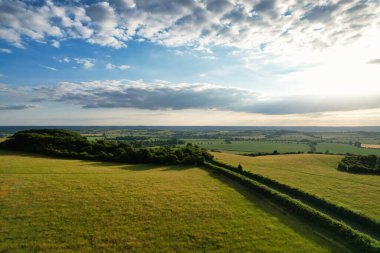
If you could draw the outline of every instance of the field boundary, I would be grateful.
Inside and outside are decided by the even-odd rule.
[[[363,227],[363,229],[367,230],[377,238],[380,238],[379,232],[380,230],[380,222],[377,221],[369,217],[351,210],[345,207],[332,203],[327,200],[306,192],[298,188],[292,187],[290,186],[264,176],[250,172],[213,159],[208,162],[210,163],[219,166],[234,172],[240,174],[265,185],[290,196],[296,198],[309,205],[314,206],[319,209],[324,210],[331,213],[339,219],[349,224],[354,223],[353,225]]]
[[[259,182],[245,176],[238,172],[222,167],[216,165],[209,162],[205,162],[204,167],[211,169],[216,172],[236,181],[259,193],[272,200],[276,203],[288,209],[294,213],[301,216],[318,225],[327,229],[343,238],[347,244],[360,251],[361,252],[380,252],[380,242],[367,235],[356,230],[344,223],[336,220],[325,214],[285,194],[275,190]]]

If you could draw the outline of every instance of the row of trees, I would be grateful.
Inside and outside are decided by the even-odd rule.
[[[342,159],[337,168],[338,170],[343,171],[354,173],[361,173],[376,174],[380,174],[380,156],[378,157],[375,155],[370,155],[366,156],[360,155],[347,155],[346,157]]]
[[[22,131],[18,132],[4,142],[0,143],[0,147],[14,150],[44,154],[62,157],[76,158],[105,161],[132,163],[176,164],[203,164],[206,159],[211,159],[211,155],[205,150],[196,145],[189,143],[183,147],[171,147],[145,148],[137,149],[133,147],[125,141],[112,141],[98,140],[94,142],[90,141],[76,133],[68,130],[46,129],[34,129],[32,130]]]

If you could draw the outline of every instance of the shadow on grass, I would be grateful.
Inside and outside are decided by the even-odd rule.
[[[144,171],[157,169],[164,171],[169,171],[173,170],[174,171],[191,169],[197,166],[185,165],[175,165],[155,164],[133,163],[123,163],[99,161],[81,159],[77,158],[71,158],[50,156],[42,154],[33,153],[29,153],[0,149],[0,158],[3,156],[17,156],[29,158],[42,158],[60,160],[64,160],[79,161],[84,164],[80,165],[82,166],[105,167],[109,167],[133,171]]]

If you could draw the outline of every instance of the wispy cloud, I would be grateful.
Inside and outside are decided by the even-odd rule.
[[[88,70],[92,69],[95,64],[95,59],[89,58],[74,58],[73,60],[77,63],[82,65],[83,68]]]
[[[106,69],[110,70],[117,69],[122,70],[126,70],[130,68],[130,66],[125,64],[123,65],[114,65],[110,63],[109,63],[107,64],[106,65]]]
[[[373,59],[367,62],[369,64],[380,64],[380,59]]]
[[[11,54],[9,53],[13,52],[9,49],[4,48],[0,48],[0,52],[3,53]]]
[[[15,105],[0,105],[0,110],[23,110],[28,109],[35,108],[38,106],[29,104],[21,105],[17,104]]]
[[[57,71],[57,69],[56,68],[44,65],[39,64],[41,65],[39,66],[52,71]]]

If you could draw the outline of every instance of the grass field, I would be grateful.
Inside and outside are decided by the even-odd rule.
[[[307,145],[288,142],[284,142],[278,141],[280,142],[270,141],[233,141],[229,144],[222,140],[190,140],[185,141],[191,142],[207,149],[212,150],[212,149],[217,150],[222,150],[231,153],[254,153],[265,152],[270,153],[276,150],[279,152],[305,152],[309,150],[309,148]]]
[[[380,221],[380,176],[372,175],[363,175],[353,174],[337,171],[336,167],[342,156],[330,155],[304,154],[251,157],[237,155],[225,153],[216,153],[212,153],[217,159],[232,165],[242,164],[243,168],[268,177],[291,186],[296,187],[308,192],[326,199],[332,202],[348,207],[353,210],[363,213]]]
[[[327,150],[331,153],[343,153],[341,154],[349,153],[363,155],[367,155],[371,154],[380,155],[380,149],[379,149],[359,148],[348,144],[328,143],[318,143],[316,147],[318,152],[324,152]]]
[[[49,158],[4,152],[0,153],[0,252],[133,252],[319,252],[348,252],[341,245],[331,240],[329,235],[280,209],[266,200],[250,193],[244,188],[226,179],[195,167],[157,167],[145,165],[122,165],[118,164]]]

